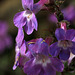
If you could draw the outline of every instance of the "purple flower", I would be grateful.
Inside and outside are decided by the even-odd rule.
[[[41,10],[39,9],[45,9],[47,7],[43,4],[48,4],[49,2],[49,0],[39,0],[38,2],[34,4],[33,8],[33,12],[36,13],[39,11]]]
[[[48,20],[54,23],[57,23],[58,21],[55,15],[54,14],[51,14],[51,16],[50,14],[48,18],[50,19]]]
[[[58,42],[56,42],[51,45],[50,45],[49,49],[49,53],[54,57],[58,55],[59,55],[59,58],[63,60],[68,60],[69,56],[70,58],[70,53],[71,51],[74,55],[75,53],[75,42],[72,41],[75,36],[75,30],[73,29],[66,30],[66,31],[60,28],[59,28],[57,29],[56,29],[55,33],[56,39],[57,37]]]
[[[10,35],[8,35],[8,26],[6,22],[2,21],[0,21],[0,54],[4,52],[5,48],[10,48],[12,44],[12,39]]]
[[[75,9],[73,5],[69,5],[69,6],[62,10],[63,16],[64,14],[64,19],[68,20],[69,21],[73,21],[71,20],[75,19]]]
[[[30,58],[30,60],[26,62],[23,68],[24,72],[28,75],[36,75],[34,74],[39,75],[56,75],[56,71],[62,72],[64,67],[64,66],[60,60],[56,58],[50,57],[49,58],[48,51],[48,46],[46,42],[41,38],[40,39],[36,39],[38,40],[34,43],[29,43],[29,48],[28,49],[31,53],[33,56],[34,57]]]
[[[22,5],[24,9],[24,11],[20,12],[15,15],[13,20],[16,27],[21,28],[24,26],[25,32],[29,35],[33,32],[34,28],[37,32],[37,30],[38,25],[35,14],[36,13],[41,9],[42,5],[42,2],[40,5],[40,2],[39,2],[35,4],[34,5],[34,1],[32,0],[22,0]]]

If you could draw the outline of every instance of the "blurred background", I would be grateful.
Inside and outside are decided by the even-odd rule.
[[[18,67],[14,72],[12,68],[15,60],[15,39],[17,35],[18,30],[17,27],[16,28],[13,22],[13,18],[15,14],[19,12],[25,10],[22,7],[21,0],[0,0],[0,23],[1,21],[0,28],[0,75],[25,75],[23,71]],[[34,31],[31,35],[27,35],[25,32],[25,40],[28,41],[32,39],[39,38],[41,37],[45,39],[48,35],[49,36],[53,37],[55,35],[53,35],[57,26],[56,23],[56,19],[51,13],[50,15],[48,11],[40,11],[40,13],[39,11],[37,15],[36,13],[36,15],[38,22],[38,31]],[[75,0],[65,0],[65,2],[61,5],[60,9],[63,11],[61,12],[66,13],[66,17],[65,15],[65,14],[64,13],[65,18],[66,19],[70,22],[70,26],[68,27],[75,29]],[[75,75],[75,72],[72,73],[67,71],[64,75]],[[33,1],[37,2],[40,0],[35,0]],[[75,68],[73,65],[73,70],[75,70]],[[57,73],[57,75],[62,75],[59,73]],[[71,5],[72,7],[70,10]],[[6,28],[7,26],[7,30]],[[2,31],[4,32],[1,32]]]

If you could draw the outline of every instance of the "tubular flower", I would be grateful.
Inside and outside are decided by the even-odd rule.
[[[19,59],[20,55],[25,55],[26,47],[26,43],[24,39],[24,37],[23,28],[19,28],[18,30],[18,34],[16,38],[16,44],[15,51],[16,53],[15,58],[15,62],[13,68],[13,70],[15,70],[19,64]]]
[[[39,75],[56,75],[56,71],[62,72],[64,67],[64,66],[60,60],[56,58],[50,57],[49,58],[48,51],[48,46],[46,42],[41,38],[39,39],[37,39],[35,43],[33,42],[29,43],[28,47],[29,45],[28,49],[31,53],[33,57],[31,58],[30,59],[30,60],[26,62],[23,68],[24,72],[28,75],[36,75],[34,74]]]
[[[58,57],[62,60],[68,60],[69,56],[70,58],[70,53],[71,51],[74,55],[75,53],[75,42],[71,40],[75,37],[75,30],[73,29],[66,30],[66,31],[60,28],[59,28],[57,29],[56,29],[55,33],[56,39],[57,37],[58,42],[56,42],[51,45],[50,45],[49,49],[49,53],[54,57],[58,55],[60,56]]]
[[[40,2],[40,1],[37,3],[35,5],[33,0],[22,0],[22,5],[24,9],[24,11],[20,12],[15,15],[13,20],[16,27],[21,28],[24,26],[25,32],[29,35],[33,32],[34,28],[37,32],[37,30],[38,25],[37,20],[35,14],[36,13],[42,8],[43,4],[41,3]]]

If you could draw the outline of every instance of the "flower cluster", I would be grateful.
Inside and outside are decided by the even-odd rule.
[[[50,4],[49,1],[50,0],[40,0],[39,2],[35,3],[34,4],[34,0],[22,0],[22,5],[24,9],[25,10],[16,14],[13,20],[15,25],[18,29],[18,34],[16,38],[16,45],[15,50],[16,54],[15,57],[15,62],[13,68],[14,71],[17,67],[18,66],[23,69],[24,73],[26,73],[28,75],[56,75],[56,71],[61,72],[62,72],[64,68],[64,64],[63,64],[62,60],[65,61],[69,61],[69,63],[70,63],[72,59],[71,60],[70,54],[71,54],[75,55],[75,29],[67,29],[67,23],[62,21],[60,23],[60,28],[57,28],[55,31],[55,35],[58,41],[59,42],[56,42],[52,44],[51,45],[52,39],[51,37],[47,37],[45,40],[42,38],[33,39],[29,41],[24,40],[24,30],[29,36],[34,30],[34,28],[37,32],[38,24],[35,14],[39,12],[42,9],[46,9],[48,10],[46,6],[48,5],[46,4]],[[59,21],[58,19],[57,23]]]

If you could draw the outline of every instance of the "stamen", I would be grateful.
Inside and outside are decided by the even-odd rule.
[[[32,15],[33,14],[29,14],[27,18],[29,19]]]
[[[41,43],[45,42],[45,41],[44,39]]]
[[[28,45],[31,44],[35,44],[35,42],[29,42]]]
[[[63,49],[67,49],[67,47],[72,47],[72,42],[68,40],[60,40],[62,41],[58,41],[58,45],[59,47],[63,47]]]

